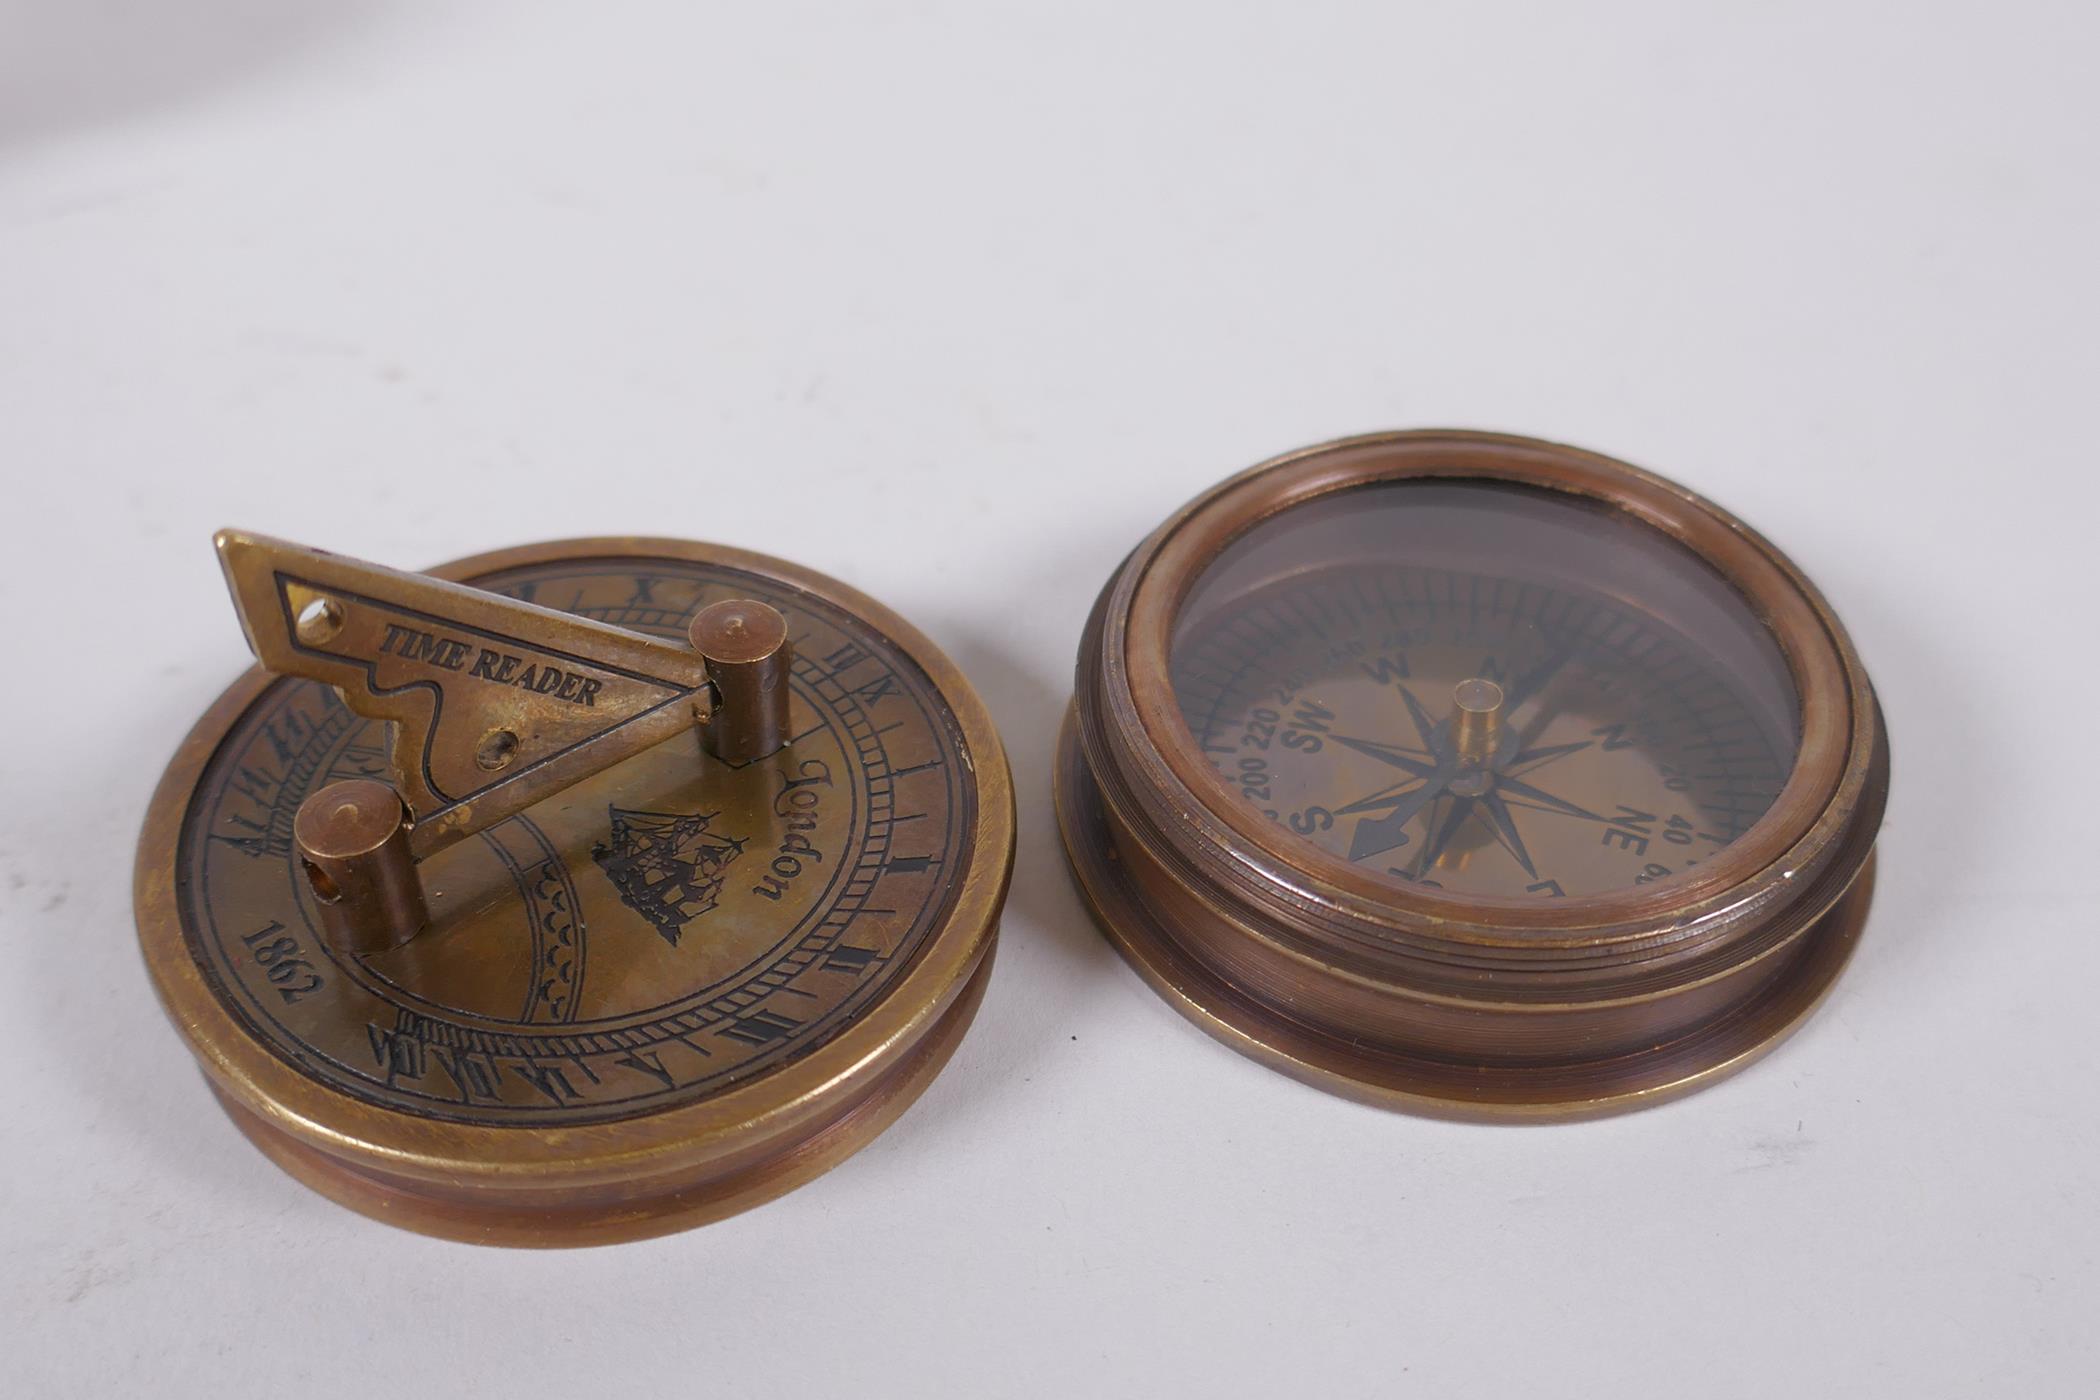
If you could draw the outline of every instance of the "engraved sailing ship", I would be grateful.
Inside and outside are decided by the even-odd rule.
[[[686,924],[715,907],[726,868],[743,852],[745,841],[709,829],[718,813],[684,814],[629,810],[609,806],[610,842],[593,845],[592,855],[627,906],[649,921],[669,944],[675,947]]]

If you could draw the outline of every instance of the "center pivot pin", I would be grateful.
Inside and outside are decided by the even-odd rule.
[[[1468,767],[1481,768],[1492,760],[1499,742],[1505,698],[1502,688],[1492,681],[1475,677],[1460,681],[1454,689],[1454,742],[1460,762]]]

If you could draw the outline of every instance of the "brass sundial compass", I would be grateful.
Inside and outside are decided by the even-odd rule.
[[[1279,458],[1223,483],[1162,524],[1107,584],[1086,631],[1058,768],[1060,819],[1073,869],[1105,932],[1162,995],[1226,1043],[1328,1089],[1416,1111],[1475,1117],[1575,1116],[1633,1107],[1688,1091],[1748,1062],[1808,1015],[1844,964],[1865,916],[1888,777],[1888,748],[1874,691],[1843,627],[1801,570],[1730,514],[1665,479],[1595,454],[1521,438],[1435,430],[1350,439]]]
[[[243,627],[260,664],[217,701],[185,741],[157,791],[141,841],[136,892],[142,946],[159,993],[228,1113],[270,1158],[335,1201],[428,1234],[507,1244],[592,1244],[696,1225],[775,1196],[841,1160],[895,1119],[939,1070],[972,1018],[988,973],[1014,846],[1013,793],[988,713],[959,672],[917,631],[875,602],[815,572],[757,554],[667,539],[581,539],[479,555],[419,576],[229,530],[216,543]]]

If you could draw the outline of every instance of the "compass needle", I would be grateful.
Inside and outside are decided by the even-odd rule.
[[[1385,764],[1419,776],[1429,776],[1437,771],[1437,763],[1423,752],[1337,734],[1332,736],[1333,741]]]
[[[1333,809],[1335,816],[1362,814],[1369,812],[1390,811],[1408,795],[1421,790],[1422,784],[1419,780],[1404,780],[1382,788],[1366,797]]]
[[[1428,824],[1433,832],[1417,854],[1412,869],[1413,878],[1420,879],[1445,856],[1456,833],[1474,813],[1475,798],[1441,793],[1432,809]]]
[[[1438,726],[1431,718],[1421,703],[1405,684],[1395,686],[1403,700],[1424,749],[1432,750],[1436,749],[1436,734]]]
[[[1538,810],[1556,812],[1594,822],[1604,822],[1605,818],[1578,805],[1508,775],[1503,775],[1497,781],[1497,788],[1502,793],[1521,797]]]
[[[1479,800],[1490,820],[1492,830],[1503,847],[1512,856],[1531,879],[1536,880],[1538,873],[1507,803],[1500,794],[1490,791]]]
[[[1594,741],[1586,740],[1538,748],[1527,748],[1515,754],[1508,762],[1503,771],[1512,775],[1527,772],[1546,765],[1566,756],[1591,748]]]
[[[1425,784],[1403,799],[1388,813],[1380,817],[1366,817],[1359,821],[1352,835],[1349,858],[1353,862],[1384,854],[1406,843],[1409,839],[1405,829],[1423,808],[1442,795],[1441,787],[1433,784]]]

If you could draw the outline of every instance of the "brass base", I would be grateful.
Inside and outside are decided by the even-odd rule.
[[[1706,1086],[1758,1060],[1801,1024],[1826,995],[1855,949],[1871,897],[1874,873],[1871,856],[1844,895],[1804,934],[1805,948],[1790,969],[1753,999],[1688,1036],[1619,1058],[1514,1067],[1467,1065],[1414,1056],[1325,1036],[1254,1002],[1193,957],[1135,891],[1115,853],[1095,782],[1080,751],[1075,720],[1069,714],[1060,735],[1055,771],[1055,802],[1068,859],[1095,921],[1110,942],[1162,997],[1208,1033],[1242,1053],[1316,1087],[1370,1104],[1436,1117],[1482,1121],[1558,1121],[1603,1116],[1661,1103]]]
[[[271,1125],[217,1087],[214,1096],[243,1134],[277,1165],[331,1201],[386,1224],[449,1240],[497,1246],[559,1248],[611,1244],[669,1234],[710,1223],[766,1203],[834,1168],[888,1128],[914,1103],[947,1062],[975,1017],[991,972],[993,944],[952,1004],[907,1057],[845,1104],[832,1122],[778,1154],[722,1172],[678,1172],[658,1178],[625,1181],[600,1200],[571,1189],[558,1201],[548,1189],[455,1186],[450,1192],[413,1177],[398,1176],[323,1150]]]
[[[442,567],[440,575],[494,584],[558,580],[567,606],[658,633],[674,632],[707,591],[766,594],[792,604],[813,650],[795,674],[796,750],[742,763],[703,758],[683,728],[543,795],[526,810],[433,857],[429,926],[401,945],[352,957],[318,932],[314,904],[345,889],[333,871],[320,887],[300,859],[369,850],[369,842],[295,841],[296,814],[314,793],[379,763],[389,741],[379,720],[351,712],[311,680],[245,674],[200,719],[163,776],[141,834],[135,887],[141,951],[163,1006],[236,1124],[271,1159],[323,1195],[375,1219],[442,1238],[501,1245],[590,1245],[661,1234],[727,1216],[787,1191],[844,1159],[900,1115],[943,1065],[980,1003],[1014,855],[1011,779],[990,716],[955,667],[902,619],[844,585],[783,561],[691,541],[614,539],[535,544]],[[647,884],[650,822],[682,830],[660,864],[666,891]],[[747,652],[769,644],[747,621]],[[915,822],[896,851],[889,831]]]

